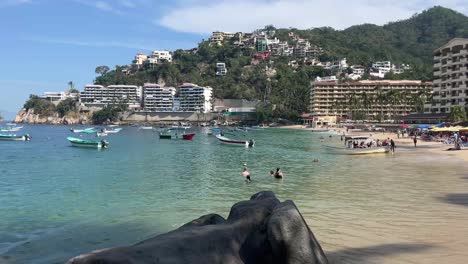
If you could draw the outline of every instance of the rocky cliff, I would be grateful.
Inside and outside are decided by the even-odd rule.
[[[131,246],[99,250],[73,258],[66,264],[104,264],[169,263],[231,263],[240,264],[244,263],[271,264],[289,263],[316,264],[327,264],[328,260],[318,242],[295,205],[292,201],[280,202],[272,192],[261,192],[254,195],[247,201],[242,201],[233,205],[227,220],[216,214],[206,215],[194,220],[171,232],[157,236]]]
[[[58,124],[70,125],[85,124],[89,124],[92,122],[90,114],[79,114],[77,113],[69,114],[61,118],[58,113],[51,114],[46,116],[35,114],[33,109],[25,110],[26,109],[21,109],[16,116],[14,120],[15,123],[43,124],[53,124],[60,125]]]

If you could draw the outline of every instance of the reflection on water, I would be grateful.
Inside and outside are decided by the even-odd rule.
[[[214,137],[209,137],[198,131],[194,141],[160,141],[154,133],[126,127],[121,133],[109,137],[111,148],[104,151],[71,148],[65,138],[69,133],[67,127],[34,126],[27,128],[34,138],[32,142],[0,142],[0,216],[0,255],[6,263],[43,263],[60,262],[74,255],[97,248],[129,244],[175,228],[203,214],[216,212],[226,216],[232,204],[262,190],[272,190],[282,199],[294,200],[332,261],[336,263],[422,263],[417,260],[426,259],[426,264],[438,256],[451,255],[445,258],[457,263],[456,257],[465,254],[462,248],[468,248],[467,243],[461,234],[468,234],[468,207],[459,204],[465,197],[453,195],[467,193],[468,181],[464,180],[466,168],[460,161],[437,156],[431,156],[402,149],[394,155],[356,156],[331,155],[322,149],[321,144],[340,144],[338,136],[321,142],[319,136],[306,131],[270,129],[246,133],[246,138],[255,138],[256,148],[250,149],[220,145]],[[253,181],[246,185],[240,175],[244,162],[249,168]],[[285,174],[285,179],[280,181],[271,178],[267,173],[279,166]],[[321,163],[312,163],[316,157]]]

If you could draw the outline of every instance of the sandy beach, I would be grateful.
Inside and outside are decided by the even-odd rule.
[[[446,151],[453,146],[435,142],[418,141],[417,147],[414,147],[412,139],[407,137],[398,139],[395,133],[379,133],[373,132],[372,137],[382,139],[391,138],[395,140],[397,148],[391,160],[400,159],[409,162],[415,161],[414,167],[421,168],[420,175],[413,175],[424,179],[424,184],[431,184],[435,191],[422,192],[429,197],[423,199],[423,203],[416,201],[422,194],[415,194],[414,199],[407,199],[400,202],[405,210],[392,208],[382,208],[382,212],[389,210],[396,210],[390,213],[391,217],[379,213],[355,212],[360,206],[356,206],[349,210],[351,214],[360,215],[351,219],[338,219],[328,216],[323,219],[317,219],[317,215],[305,215],[307,220],[318,237],[331,263],[377,263],[381,264],[406,263],[466,263],[468,259],[468,197],[468,176],[465,172],[466,168],[464,161],[468,161],[468,150],[454,151]],[[402,189],[395,189],[389,200],[394,200],[403,195],[407,194],[408,189],[418,188],[419,193],[425,186],[407,186],[414,185],[413,178],[401,178]],[[440,177],[430,177],[424,178],[424,170],[440,171]],[[457,170],[457,176],[448,176],[443,174],[444,170]],[[442,169],[439,165],[430,167],[432,162],[440,165],[440,161],[446,162],[447,166]],[[290,129],[313,130],[300,126],[289,126]],[[362,135],[370,132],[350,132],[351,135]],[[373,172],[377,178],[380,171]],[[346,130],[337,128],[340,133]],[[366,203],[373,203],[370,198]]]

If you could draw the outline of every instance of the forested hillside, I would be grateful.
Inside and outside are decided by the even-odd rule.
[[[146,82],[158,82],[174,86],[183,82],[189,82],[213,87],[217,98],[234,98],[257,99],[265,101],[265,105],[275,105],[267,111],[273,111],[276,116],[289,117],[308,111],[310,81],[317,77],[336,73],[340,78],[345,78],[345,72],[331,72],[321,67],[309,66],[303,59],[290,56],[273,56],[263,60],[251,60],[256,50],[237,47],[228,42],[221,46],[210,46],[207,41],[201,41],[196,53],[180,50],[173,52],[173,63],[164,63],[151,69],[140,70],[130,74],[123,72],[128,67],[122,66],[106,73],[96,79],[96,84],[134,84],[141,85]],[[408,19],[379,26],[368,24],[353,26],[341,31],[330,28],[317,28],[305,30],[293,29],[276,29],[275,37],[290,42],[289,32],[293,32],[302,38],[309,40],[312,44],[320,46],[324,51],[317,59],[321,61],[331,61],[346,57],[350,65],[357,64],[368,66],[374,61],[389,60],[393,62],[410,64],[413,69],[399,75],[386,76],[393,79],[409,79],[432,80],[432,51],[454,37],[468,37],[468,17],[455,11],[441,7],[434,7]],[[216,62],[225,62],[228,72],[226,76],[215,76],[215,66]],[[295,59],[297,64],[294,68],[288,64]]]

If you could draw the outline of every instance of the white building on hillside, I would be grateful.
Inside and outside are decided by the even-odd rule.
[[[338,80],[336,76],[327,76],[321,77],[317,76],[316,79],[317,82],[337,82]]]
[[[137,109],[141,108],[141,104],[142,94],[141,87],[133,85],[111,85],[106,87],[101,85],[86,85],[83,92],[81,92],[80,97],[80,102],[88,107],[104,107],[109,105],[126,104],[129,109]]]
[[[223,76],[227,74],[227,71],[226,64],[221,62],[217,62],[219,63],[216,63],[216,75],[219,76]]]
[[[189,83],[185,83],[179,87],[180,110],[187,112],[196,112],[207,113],[212,111],[212,105],[211,101],[212,97],[212,87],[202,87],[195,84]]]
[[[67,99],[76,99],[79,97],[79,93],[71,93],[71,92],[67,90],[68,91],[56,92],[45,92],[40,98],[48,100],[53,103],[56,104]]]
[[[174,107],[174,97],[177,90],[173,87],[164,87],[160,85],[156,84],[149,83],[145,83],[143,87],[143,107],[145,111],[159,111],[157,112],[173,111]]]
[[[172,62],[172,56],[170,52],[165,50],[164,51],[158,50],[152,51],[151,58],[157,59],[159,63],[162,63],[163,61]]]
[[[134,64],[137,69],[139,69],[143,67],[145,63],[148,58],[148,55],[140,53],[137,53],[132,63]]]

